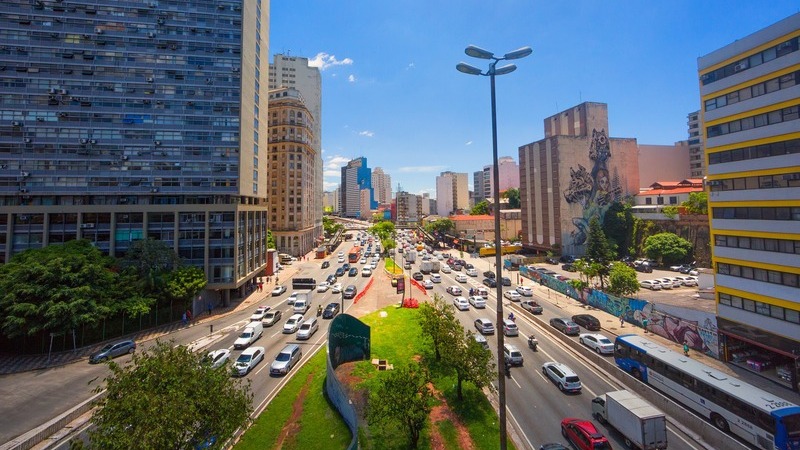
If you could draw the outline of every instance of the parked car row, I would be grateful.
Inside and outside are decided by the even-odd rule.
[[[641,287],[656,291],[677,288],[685,286],[690,287],[698,286],[698,281],[696,277],[687,275],[687,276],[664,277],[650,280],[644,280],[639,283]]]

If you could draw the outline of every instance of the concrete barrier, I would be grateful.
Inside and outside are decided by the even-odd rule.
[[[0,450],[27,450],[42,442],[64,428],[69,424],[92,409],[96,401],[105,395],[105,391],[97,394],[55,418],[38,427],[23,434],[0,446]]]

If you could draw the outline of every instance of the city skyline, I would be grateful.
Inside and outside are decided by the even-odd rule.
[[[669,145],[687,138],[687,114],[700,108],[696,58],[798,12],[798,4],[788,1],[773,1],[768,8],[746,1],[652,4],[629,2],[598,4],[586,1],[568,5],[511,0],[487,9],[481,2],[450,2],[432,4],[415,2],[369,8],[362,2],[291,4],[273,3],[271,10],[271,55],[281,53],[306,57],[321,70],[323,82],[323,126],[322,137],[325,191],[337,187],[341,167],[354,158],[365,156],[392,176],[394,190],[398,182],[407,192],[435,194],[435,177],[444,171],[472,173],[491,163],[491,138],[488,79],[465,76],[454,69],[460,60],[481,67],[488,65],[462,53],[470,43],[500,54],[527,45],[533,47],[533,55],[517,62],[518,71],[498,79],[497,91],[499,155],[518,158],[518,147],[542,138],[542,120],[559,111],[587,100],[609,104],[609,136],[635,137],[640,144]],[[342,33],[342,25],[359,28],[359,33]],[[430,41],[431,30],[447,30]],[[482,18],[479,27],[473,18]]]

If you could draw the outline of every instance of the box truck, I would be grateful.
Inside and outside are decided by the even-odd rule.
[[[626,390],[621,390],[607,393],[592,400],[592,414],[598,422],[609,425],[617,430],[624,437],[625,443],[628,447],[643,450],[658,450],[667,448],[666,418],[664,413],[645,400]]]
[[[420,267],[420,272],[424,274],[428,274],[431,272],[432,268],[432,261],[422,261]]]
[[[431,261],[431,272],[434,273],[439,273],[440,271],[441,265],[439,261],[438,260],[436,261]]]
[[[412,263],[416,261],[417,252],[415,250],[411,250],[406,252],[405,257],[406,261]]]

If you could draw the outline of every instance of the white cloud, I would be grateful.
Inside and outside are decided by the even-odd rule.
[[[323,190],[326,191],[332,191],[339,187],[340,183],[337,181],[324,181],[323,184]]]
[[[407,173],[422,172],[440,172],[444,170],[447,166],[439,165],[441,166],[407,166],[401,167],[396,170],[399,172]]]
[[[348,76],[348,80],[350,83],[354,83],[356,81],[356,77],[352,74]]]
[[[320,52],[313,58],[309,60],[309,66],[314,67],[318,67],[322,71],[323,71],[333,66],[346,65],[353,65],[353,60],[349,58],[345,58],[341,60],[339,60],[333,55],[328,54],[324,52]]]
[[[341,175],[341,171],[339,168],[335,169],[330,169],[330,168],[323,171],[323,176],[326,177],[340,177]]]
[[[468,141],[464,144],[467,146],[471,145],[473,142],[474,141]]]
[[[374,132],[367,130],[365,130],[358,133],[360,136],[371,137],[373,137],[374,136]]]
[[[406,70],[414,69],[415,68],[415,64],[416,63],[412,62],[411,63],[410,62],[406,68]]]
[[[325,164],[325,170],[330,170],[339,169],[347,164],[350,160],[350,158],[338,155],[333,156],[328,156],[328,160]]]

